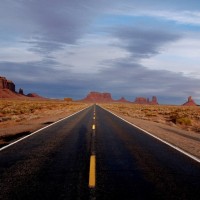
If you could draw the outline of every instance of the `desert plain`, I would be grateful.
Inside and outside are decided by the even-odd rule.
[[[54,100],[32,99],[0,99],[0,146],[3,146],[11,142],[16,139],[33,132],[37,130],[55,122],[80,110],[90,105],[90,104],[75,102],[69,102],[61,100]]]
[[[126,120],[162,139],[199,158],[200,158],[200,106],[181,106],[159,105],[141,105],[130,103],[101,103],[100,106],[111,111]],[[14,100],[8,99],[0,99],[0,147],[1,147],[23,136],[31,133],[54,122],[72,114],[93,104],[84,102],[71,102],[60,100],[27,100],[18,99]]]

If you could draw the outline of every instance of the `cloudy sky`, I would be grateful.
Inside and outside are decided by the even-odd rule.
[[[0,0],[0,76],[5,76],[15,82],[17,88],[22,87],[25,93],[35,92],[43,96],[54,98],[72,97],[76,99],[81,99],[90,91],[108,92],[112,93],[113,98],[117,99],[122,96],[132,101],[138,96],[149,97],[156,95],[160,103],[183,104],[190,95],[200,104],[200,0],[169,0],[165,1],[157,0]]]

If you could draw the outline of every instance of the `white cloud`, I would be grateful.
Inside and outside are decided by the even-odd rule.
[[[186,11],[176,11],[178,12],[172,11],[145,11],[144,13],[140,13],[143,15],[156,17],[163,18],[167,20],[171,20],[179,23],[184,24],[200,25],[200,12],[189,11],[185,10]]]
[[[117,59],[121,59],[125,58],[129,56],[129,53],[125,50],[113,45],[113,43],[117,43],[118,39],[107,37],[109,36],[90,36],[92,35],[80,40],[78,45],[68,46],[65,48],[54,53],[52,53],[53,56],[56,60],[58,62],[63,66],[67,66],[67,65],[71,67],[71,71],[75,73],[95,73],[99,71],[105,64],[104,62],[108,60],[111,61]]]
[[[30,62],[39,61],[43,58],[40,55],[35,53],[28,50],[28,47],[22,46],[14,46],[10,47],[0,47],[0,53],[1,51],[0,58],[0,62],[13,62],[17,63]]]
[[[119,8],[111,10],[112,14],[116,14],[120,16],[134,16],[132,17],[138,16],[155,17],[161,19],[173,21],[183,24],[200,25],[200,11],[189,10],[185,9],[185,10],[168,9],[164,9],[160,7],[156,8],[151,7],[145,8],[147,7],[140,7],[134,6],[130,4],[131,5],[126,6],[122,6]]]
[[[177,41],[166,46],[162,53],[148,59],[143,59],[140,63],[151,69],[160,69],[169,70],[169,71],[182,73],[183,75],[196,78],[200,78],[200,73],[198,73],[198,72],[200,68],[200,56],[199,58],[200,52],[200,38],[194,37],[192,39],[191,35],[189,38],[183,38]]]
[[[73,97],[84,96],[86,90],[106,90],[114,94],[131,96],[140,95],[156,95],[173,99],[178,97],[180,101],[190,95],[195,97],[199,96],[200,81],[196,77],[200,78],[199,69],[200,57],[200,37],[182,33],[179,28],[192,31],[188,25],[200,26],[200,12],[190,10],[191,1],[183,7],[178,3],[171,0],[167,1],[154,0],[155,2],[144,0],[139,1],[135,0],[120,1],[116,0],[109,1],[105,0],[97,1],[91,0],[79,1],[69,0],[65,1],[61,0],[3,0],[0,7],[0,55],[1,73],[9,78],[22,84],[16,83],[28,91],[37,88],[40,94],[62,97],[68,94]],[[184,26],[175,26],[183,23]],[[199,32],[197,27],[194,31]]]

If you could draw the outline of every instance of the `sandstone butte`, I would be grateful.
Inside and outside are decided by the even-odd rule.
[[[136,97],[135,101],[133,102],[136,104],[141,104],[154,105],[158,105],[157,97],[155,96],[153,96],[151,101],[150,102],[149,98],[140,97]]]
[[[122,97],[118,100],[116,100],[116,102],[129,103],[131,102],[127,100],[123,97]]]
[[[20,88],[18,94],[15,90],[15,85],[12,81],[8,80],[4,77],[0,76],[0,98],[27,98],[31,97],[40,98],[44,98],[34,93],[32,95],[31,93],[27,95],[24,95],[23,89]]]
[[[8,89],[14,92],[15,92],[15,85],[12,81],[8,80],[4,77],[1,77],[0,75],[0,89]]]
[[[104,103],[118,102],[131,103],[131,102],[127,100],[123,97],[118,100],[114,100],[111,95],[110,93],[91,92],[81,101],[89,102]],[[153,95],[151,102],[150,100],[143,97],[137,97],[133,103],[138,104],[145,104],[154,105],[158,105],[157,98],[154,96]]]
[[[127,100],[123,97],[118,100],[114,100],[111,95],[110,93],[90,92],[85,98],[80,101],[82,101],[86,102],[101,103],[109,103],[113,102],[130,103],[141,104],[154,105],[158,105],[157,97],[155,96],[153,96],[151,101],[150,102],[149,98],[140,97],[136,97],[135,101],[133,102],[131,102]],[[20,88],[18,93],[15,90],[15,85],[12,81],[8,80],[4,77],[0,76],[0,98],[37,98],[44,99],[46,98],[42,97],[35,93],[29,93],[28,95],[24,95],[23,89]],[[194,101],[190,95],[187,102],[182,105],[185,106],[197,106],[197,105]]]
[[[110,93],[103,93],[95,92],[91,92],[81,101],[91,102],[95,102],[99,103],[106,102],[114,102],[114,100],[112,98]]]
[[[197,105],[194,100],[193,100],[191,96],[189,96],[188,99],[189,100],[182,105],[185,106],[197,106]]]

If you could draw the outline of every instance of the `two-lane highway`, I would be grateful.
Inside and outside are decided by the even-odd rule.
[[[200,199],[200,164],[183,154],[166,145],[128,124],[107,111],[97,106],[92,106],[39,132],[1,151],[0,152],[0,199],[97,199],[182,199]]]

